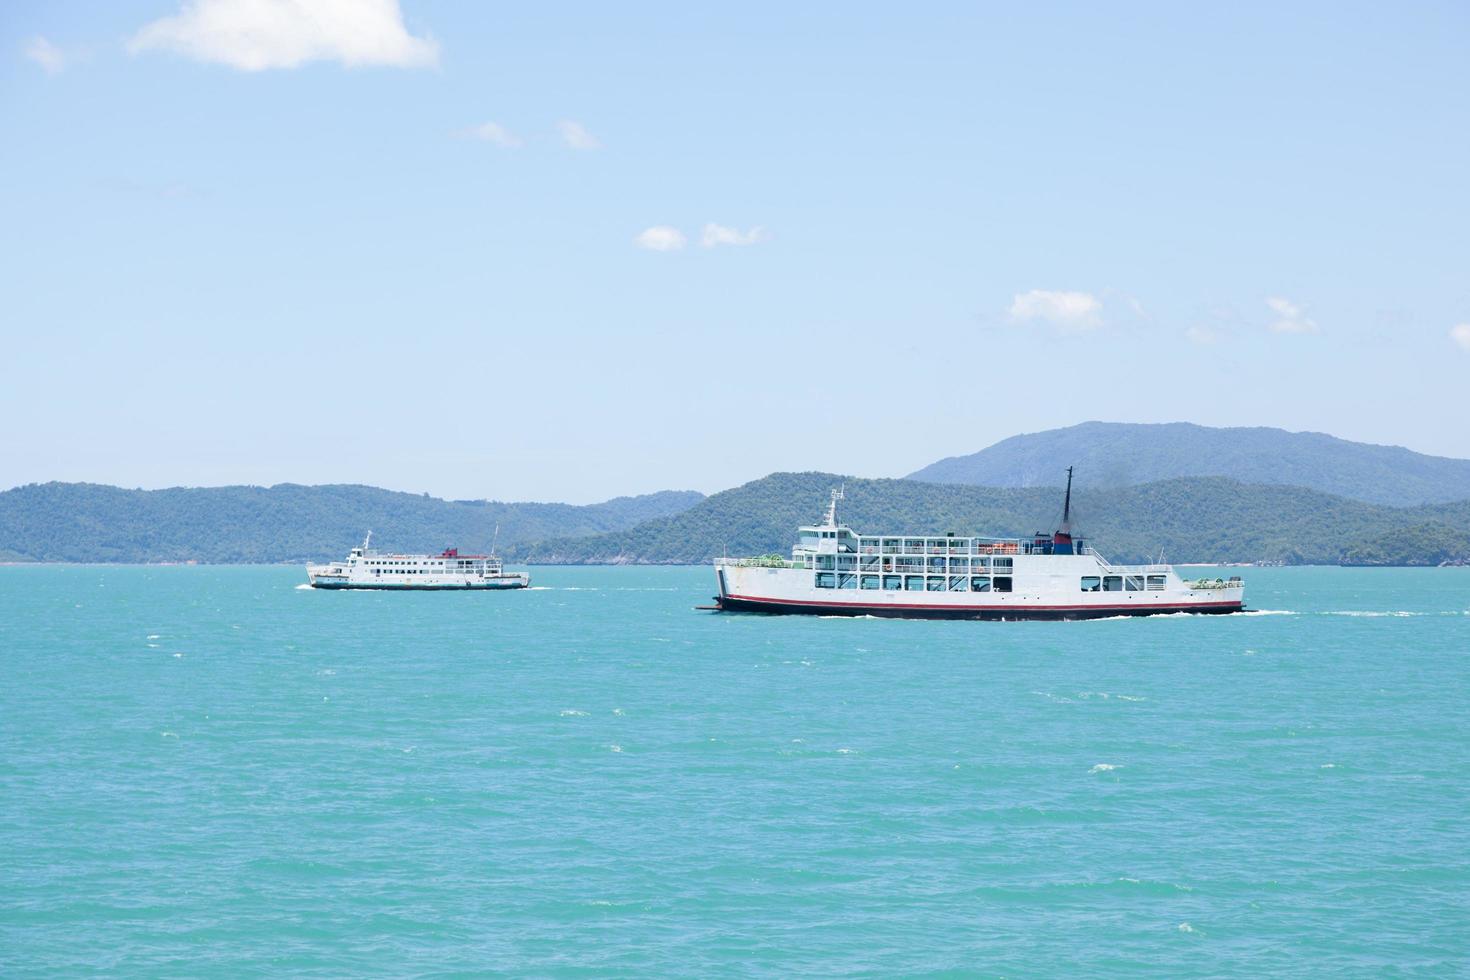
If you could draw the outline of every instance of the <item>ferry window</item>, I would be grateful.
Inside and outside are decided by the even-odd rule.
[[[1101,590],[1101,579],[1097,576],[1081,576],[1081,591],[1086,592],[1096,592]]]
[[[896,591],[903,589],[903,581],[901,576],[897,575],[885,575],[883,578],[883,589],[888,590]]]
[[[1012,592],[1012,578],[1008,576],[998,576],[993,579],[994,592]]]
[[[975,576],[971,578],[971,591],[978,592],[989,592],[991,588],[991,582],[989,577],[983,576]]]
[[[928,566],[930,570],[937,571],[943,571],[945,567],[945,559],[942,557],[931,557],[928,561]]]
[[[828,589],[835,588],[836,583],[834,574],[830,572],[817,572],[815,584],[817,588],[824,588]]]
[[[1013,566],[1013,559],[1006,557],[998,557],[993,559],[993,565],[996,570],[1010,570]]]
[[[1149,575],[1147,578],[1147,586],[1148,590],[1163,590],[1166,586],[1166,575]]]
[[[1103,591],[1112,592],[1122,591],[1122,580],[1121,576],[1112,575],[1103,577]]]
[[[927,591],[944,591],[945,587],[945,578],[942,576],[930,576],[927,580]]]
[[[950,558],[950,572],[964,572],[969,570],[969,560],[966,558]]]
[[[907,591],[924,591],[924,576],[914,575],[905,576],[905,587]]]
[[[1140,576],[1126,576],[1126,591],[1143,591],[1144,587],[1144,579]]]
[[[875,575],[862,575],[860,583],[860,588],[866,590],[875,590],[879,589],[879,576]]]
[[[949,591],[968,591],[968,586],[967,577],[963,575],[952,575],[949,579]]]
[[[855,589],[857,586],[857,576],[854,574],[846,573],[839,575],[839,588],[844,589]]]
[[[988,569],[991,560],[987,557],[976,557],[972,559],[972,566],[973,570],[978,571]]]
[[[834,568],[834,556],[828,555],[819,555],[817,558],[817,568],[825,570],[830,570]]]

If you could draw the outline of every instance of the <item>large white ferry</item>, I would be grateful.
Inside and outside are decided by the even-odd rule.
[[[1080,538],[1073,539],[1070,524],[1071,468],[1060,529],[1028,539],[944,536],[866,536],[837,521],[837,506],[843,492],[835,489],[823,523],[801,527],[789,561],[780,555],[715,561],[718,589],[715,610],[918,618],[994,619],[1078,619],[1175,613],[1229,613],[1244,610],[1243,583],[1239,578],[1184,581],[1169,564],[1113,566]]]
[[[323,565],[307,565],[309,585],[321,589],[446,590],[497,590],[525,588],[531,583],[528,573],[505,571],[500,559],[492,555],[460,555],[457,549],[447,549],[439,555],[421,555],[380,553],[370,547],[371,535],[370,531],[363,544],[352,549],[345,560]]]

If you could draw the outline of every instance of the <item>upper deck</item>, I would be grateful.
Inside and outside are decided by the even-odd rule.
[[[352,548],[346,561],[347,565],[360,567],[370,571],[381,570],[389,574],[399,573],[405,570],[407,574],[434,573],[492,574],[502,567],[501,559],[493,555],[473,554],[461,555],[457,548],[448,548],[438,555],[418,554],[383,553],[370,547],[371,532],[362,545]]]
[[[823,523],[801,526],[789,560],[774,555],[739,559],[723,559],[717,564],[743,566],[803,568],[842,571],[912,571],[959,572],[989,568],[1008,571],[1014,567],[1016,557],[1083,558],[1111,573],[1140,575],[1168,572],[1167,564],[1113,565],[1081,538],[1074,539],[1069,532],[1035,535],[1029,538],[956,535],[863,535],[837,519],[837,505],[843,493],[835,489]]]

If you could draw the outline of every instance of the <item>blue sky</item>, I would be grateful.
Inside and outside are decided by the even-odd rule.
[[[1470,458],[1470,8],[1463,4],[1061,5],[619,5],[123,0],[107,4],[9,3],[0,12],[0,378],[0,487],[59,478],[136,486],[356,482],[456,497],[585,501],[670,487],[714,491],[784,468],[894,476],[1012,435],[1094,419],[1280,426]]]

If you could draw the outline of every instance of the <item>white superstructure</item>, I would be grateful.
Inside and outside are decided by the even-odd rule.
[[[309,585],[322,589],[447,590],[499,590],[525,588],[530,584],[529,574],[522,572],[506,572],[499,558],[489,555],[460,555],[457,549],[447,549],[439,555],[424,555],[380,553],[370,547],[371,535],[370,531],[363,544],[352,549],[345,560],[323,565],[307,565]]]
[[[913,535],[867,536],[838,521],[837,505],[843,494],[835,489],[824,522],[800,528],[790,559],[779,556],[716,560],[717,608],[726,611],[930,618],[999,619],[1073,619],[1169,613],[1229,613],[1243,610],[1243,583],[1239,578],[1184,581],[1169,564],[1113,565],[1070,532],[1070,473],[1061,529],[1029,539]]]

